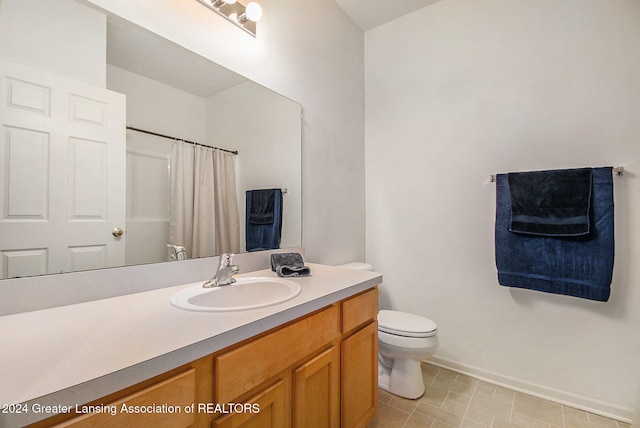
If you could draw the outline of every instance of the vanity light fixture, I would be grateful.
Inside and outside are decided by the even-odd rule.
[[[247,4],[244,13],[237,18],[239,23],[244,23],[248,21],[258,22],[262,17],[262,9],[260,5],[256,2],[251,2]]]
[[[262,8],[257,2],[250,2],[245,6],[236,0],[197,0],[201,3],[222,16],[226,19],[253,36],[256,37],[256,24],[262,17]]]
[[[219,8],[225,4],[232,4],[236,3],[236,0],[230,0],[226,1],[222,0],[216,0],[211,2],[211,5],[216,8]]]

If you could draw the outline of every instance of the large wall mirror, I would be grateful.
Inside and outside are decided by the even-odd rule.
[[[301,105],[138,26],[76,0],[3,0],[0,9],[1,120],[0,143],[0,279],[155,262],[261,249],[251,240],[266,239],[278,227],[279,248],[301,246]],[[214,166],[202,172],[182,171],[184,164]],[[186,221],[193,232],[176,232]],[[235,227],[230,239],[223,224]],[[189,243],[205,235],[207,242]],[[258,215],[260,221],[247,220]]]

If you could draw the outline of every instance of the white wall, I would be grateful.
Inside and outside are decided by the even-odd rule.
[[[132,72],[109,65],[107,76],[107,88],[127,95],[127,124],[139,128],[151,130],[163,134],[175,135],[188,140],[199,141],[205,141],[206,136],[205,113],[206,104],[205,99]]]
[[[640,2],[628,0],[575,2],[551,0],[445,0],[365,33],[366,117],[367,260],[384,274],[383,305],[427,316],[438,323],[440,344],[436,357],[442,363],[547,396],[630,419],[638,392],[640,349],[640,238],[638,229],[640,214],[640,143]],[[604,303],[499,286],[496,277],[493,238],[495,186],[487,179],[496,172],[588,166],[625,166],[625,175],[615,179],[616,229],[616,262],[610,302]]]
[[[133,2],[126,0],[87,0],[155,32],[282,94],[302,104],[304,113],[302,135],[303,229],[303,243],[308,261],[332,264],[364,258],[365,209],[364,192],[364,38],[362,32],[333,1],[322,0],[291,1],[287,0],[261,0],[265,17],[258,23],[257,38],[251,37],[196,1],[170,0],[155,1],[150,8],[148,2]]]
[[[301,219],[302,215],[301,198],[301,170],[300,166],[301,152],[301,109],[300,105],[265,88],[252,82],[246,82],[226,90],[207,99],[207,142],[214,146],[232,148],[240,153],[236,160],[238,204],[241,227],[241,249],[244,253],[246,247],[245,232],[246,191],[251,189],[270,188],[287,189],[287,193],[283,195],[283,223],[280,248],[298,246],[301,242]]]
[[[43,69],[97,86],[104,87],[106,78],[106,18],[103,14],[80,5],[72,0],[4,0],[0,5],[0,56],[35,67]]]

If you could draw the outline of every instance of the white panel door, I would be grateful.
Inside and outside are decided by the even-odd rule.
[[[125,95],[15,63],[0,59],[0,279],[117,266],[123,265],[125,258],[125,237],[112,235],[113,228],[125,228],[126,118]]]

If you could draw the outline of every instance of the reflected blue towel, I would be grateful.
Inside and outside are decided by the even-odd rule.
[[[247,198],[251,199],[249,206],[251,211],[247,211],[247,222],[255,224],[270,224],[274,223],[275,207],[276,189],[265,189],[263,190],[253,190],[247,193]]]
[[[535,290],[551,293],[568,295],[592,300],[605,301],[609,299],[614,259],[614,215],[612,167],[592,169],[592,198],[589,216],[591,224],[590,231],[587,235],[567,237],[554,237],[522,234],[510,232],[511,206],[507,174],[497,175],[495,241],[496,263],[498,271],[498,280],[501,285]]]
[[[267,189],[263,190],[251,190],[246,192],[246,251],[256,251],[272,249],[277,249],[280,247],[282,226],[282,193],[281,189]],[[257,213],[260,217],[260,221],[256,222]],[[257,203],[262,205],[258,207],[253,205]],[[272,222],[265,222],[270,218]],[[254,196],[254,192],[259,193]]]

